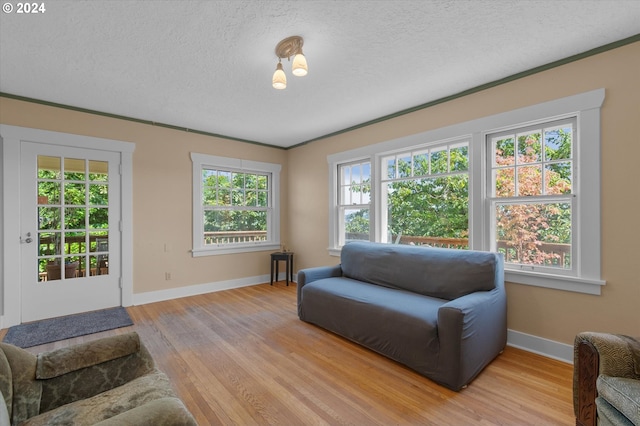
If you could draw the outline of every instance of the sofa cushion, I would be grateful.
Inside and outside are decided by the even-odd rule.
[[[95,424],[157,399],[176,396],[166,375],[158,371],[138,378],[118,387],[89,398],[76,401],[62,406],[31,418],[22,424],[23,426],[50,425],[73,425],[78,426]]]
[[[596,385],[599,397],[604,399],[626,417],[634,424],[640,425],[640,380],[618,377],[613,377],[604,375],[600,375],[597,380]]]
[[[323,327],[398,361],[411,366],[422,373],[436,371],[439,345],[437,322],[438,309],[445,301],[409,292],[372,285],[348,278],[341,277],[323,279],[306,284],[302,289],[304,303],[302,307],[305,320]]]
[[[343,247],[341,253],[341,264],[344,276],[354,279],[386,287],[401,289],[428,296],[448,300],[452,300],[477,291],[489,291],[495,288],[496,270],[496,254],[488,252],[433,248],[421,246],[396,245],[366,242],[352,242]]]

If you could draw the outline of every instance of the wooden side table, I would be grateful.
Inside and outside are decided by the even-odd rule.
[[[273,285],[274,279],[274,265],[275,267],[275,281],[277,281],[279,273],[279,262],[284,260],[286,269],[286,284],[288,287],[290,279],[293,282],[293,252],[275,252],[271,254],[271,268],[270,285]]]

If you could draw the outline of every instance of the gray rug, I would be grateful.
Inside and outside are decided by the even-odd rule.
[[[121,307],[107,309],[38,321],[10,327],[2,342],[5,342],[23,348],[31,347],[70,338],[133,325],[132,321],[125,308]]]

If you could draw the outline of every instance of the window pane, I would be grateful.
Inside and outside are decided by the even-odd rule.
[[[267,177],[265,176],[258,175],[257,180],[257,188],[260,190],[266,190],[267,188]]]
[[[572,159],[572,127],[566,125],[556,128],[545,129],[544,137],[545,151],[545,161]]]
[[[448,173],[448,155],[446,147],[431,151],[431,174]]]
[[[453,173],[453,171],[468,171],[469,167],[469,158],[468,147],[466,144],[462,146],[451,147],[450,152],[450,169]]]
[[[518,163],[520,164],[536,162],[540,162],[542,160],[541,155],[540,131],[518,135]]]
[[[515,168],[503,168],[499,169],[493,170],[494,189],[495,190],[494,197],[511,197],[515,195]]]
[[[457,248],[468,247],[468,178],[467,174],[444,177],[408,180],[387,185],[387,242],[395,242],[417,244],[426,244],[440,246],[451,244]]]
[[[518,172],[517,178],[518,196],[533,196],[542,194],[542,170],[540,164],[535,166],[525,166],[517,168]]]
[[[266,225],[267,221],[267,211],[261,211],[219,210],[216,211],[204,211],[204,244],[222,244],[239,243],[257,241],[266,241],[267,231]]]
[[[398,158],[398,166],[397,164],[398,172],[398,177],[409,177],[412,175],[411,168],[411,157],[409,156],[404,156],[400,158]]]
[[[414,165],[414,176],[424,176],[429,174],[429,160],[428,153],[421,153],[414,155],[413,159]]]
[[[572,192],[572,162],[560,162],[558,163],[547,164],[545,167],[545,194],[564,194]]]
[[[496,166],[506,166],[515,164],[515,152],[514,137],[508,137],[501,139],[496,139],[492,140],[494,155],[495,153],[493,165]]]
[[[343,210],[344,230],[344,239],[345,243],[359,240],[369,241],[370,237],[369,226],[370,228],[369,209],[365,208],[361,209],[352,209],[346,208]]]
[[[396,176],[396,161],[395,157],[390,157],[383,160],[383,163],[386,163],[387,173],[387,178],[390,179],[394,179]]]
[[[505,261],[513,264],[550,266],[567,269],[571,269],[571,207],[569,203],[546,203],[512,204],[498,203],[495,210],[496,220],[496,243],[498,251],[505,254]]]

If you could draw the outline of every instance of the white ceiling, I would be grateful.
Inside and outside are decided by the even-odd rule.
[[[301,1],[70,1],[46,0],[44,14],[16,14],[17,1],[9,0],[15,10],[0,15],[0,91],[4,93],[227,136],[286,148],[438,99],[611,43],[640,33],[640,0],[541,0]],[[305,77],[293,77],[288,62],[284,63],[289,86],[281,92],[270,87],[277,60],[274,49],[279,40],[292,35],[302,35],[310,73]]]

